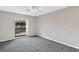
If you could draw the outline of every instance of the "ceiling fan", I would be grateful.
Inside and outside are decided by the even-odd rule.
[[[31,13],[42,12],[41,7],[39,6],[28,6],[27,8],[26,6],[26,11]]]

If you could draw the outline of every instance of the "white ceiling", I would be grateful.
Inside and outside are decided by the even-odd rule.
[[[39,10],[33,12],[29,12],[27,11],[28,7],[31,7],[29,6],[0,6],[0,10],[3,11],[11,12],[16,13],[27,15],[34,16],[39,16],[47,13],[52,12],[65,8],[69,7],[67,6],[38,6],[40,7]]]

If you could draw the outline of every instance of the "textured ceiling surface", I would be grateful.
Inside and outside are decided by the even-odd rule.
[[[0,6],[0,11],[4,11],[16,13],[21,14],[33,16],[39,16],[47,13],[52,12],[65,8],[69,7],[67,6],[35,6],[38,8],[35,9],[30,7],[33,7],[31,6]]]

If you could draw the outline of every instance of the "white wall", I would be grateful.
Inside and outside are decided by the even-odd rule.
[[[23,15],[12,13],[0,11],[0,42],[3,41],[5,41],[15,39],[15,20],[17,16],[22,16],[26,21],[26,23],[28,19],[28,22],[29,26],[28,24],[29,28],[25,30],[27,30],[27,31],[26,35],[29,36],[30,36],[34,35],[35,31],[34,32],[34,28],[35,30],[34,25],[35,27],[34,22],[34,18],[32,17]]]
[[[35,35],[36,31],[35,33],[36,25],[35,26],[36,21],[34,20],[37,20],[33,17],[26,17],[27,19],[26,24],[28,27],[26,30],[26,34],[27,36],[31,36]]]
[[[79,48],[79,7],[71,7],[61,10],[51,13],[41,16],[37,18],[37,33],[38,35],[48,39],[63,43],[76,48]]]
[[[0,34],[0,38],[2,38],[2,23],[0,20]],[[0,15],[0,19],[1,21],[2,17]]]
[[[14,23],[15,19],[15,15],[13,14],[2,12],[0,12],[0,42],[3,41],[14,39],[15,39],[15,21]]]

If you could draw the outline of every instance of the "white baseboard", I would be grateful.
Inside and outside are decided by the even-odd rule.
[[[10,40],[14,40],[16,38],[12,39],[0,39],[0,42],[9,41]]]
[[[37,36],[39,36],[47,39],[53,41],[66,45],[74,48],[79,49],[79,47],[66,43],[59,41],[56,40],[51,38],[40,35]]]

